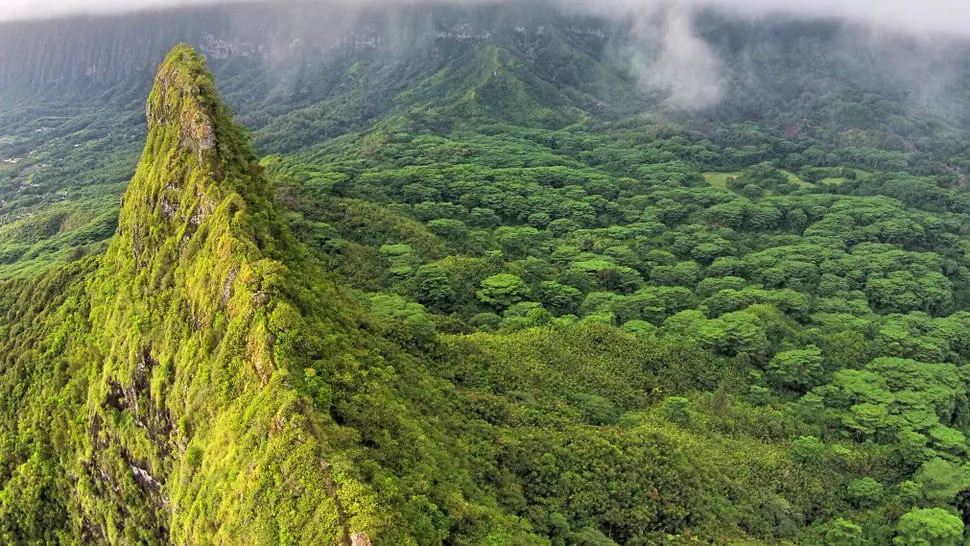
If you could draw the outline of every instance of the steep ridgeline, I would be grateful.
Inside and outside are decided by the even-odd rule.
[[[145,501],[157,509],[156,536],[164,536],[168,526],[174,542],[199,543],[214,537],[255,539],[268,532],[311,542],[334,542],[348,531],[324,457],[318,422],[284,379],[285,370],[296,363],[300,313],[290,289],[293,274],[275,258],[299,255],[289,244],[269,200],[269,188],[258,169],[244,134],[230,121],[201,60],[185,47],[176,49],[162,66],[148,104],[149,137],[139,168],[125,196],[118,231],[94,281],[92,323],[110,332],[100,348],[104,356],[99,384],[89,396],[91,440],[96,449],[89,464],[98,473],[107,472],[109,484],[133,479],[141,488],[135,499],[113,497],[111,487],[97,492],[114,507]],[[315,517],[291,521],[293,512]]]
[[[9,314],[2,327],[4,363],[3,477],[0,541],[9,544],[37,538],[66,543],[240,543],[363,544],[374,521],[357,508],[366,492],[339,458],[330,458],[329,425],[291,385],[286,371],[322,365],[330,355],[347,356],[334,321],[341,321],[334,297],[305,288],[308,271],[297,273],[277,260],[284,255],[298,262],[299,254],[281,225],[245,134],[230,121],[202,60],[189,47],[177,47],[161,67],[148,104],[149,135],[143,156],[125,197],[117,233],[104,256],[46,276],[32,287],[6,285],[0,304]],[[27,331],[11,331],[24,315],[35,317]],[[331,337],[308,339],[307,334],[326,327]],[[301,315],[329,315],[308,327]]]

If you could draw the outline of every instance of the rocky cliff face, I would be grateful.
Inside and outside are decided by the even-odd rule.
[[[81,19],[5,24],[0,35],[0,89],[11,91],[40,91],[53,86],[76,86],[85,84],[104,86],[121,82],[138,75],[143,78],[152,72],[172,44],[184,41],[195,42],[207,32],[219,32],[219,19],[213,16],[189,17],[179,14],[165,14],[137,15],[105,19]]]
[[[559,17],[548,11],[526,6],[464,10],[446,7],[375,10],[323,7],[318,4],[299,5],[256,4],[146,13],[104,18],[85,18],[0,25],[0,91],[35,92],[61,86],[92,86],[96,89],[127,82],[151,72],[173,43],[190,42],[211,61],[217,72],[230,62],[272,67],[295,66],[308,60],[349,52],[381,49],[398,52],[412,45],[432,46],[437,42],[477,42],[500,41],[512,35],[537,34]]]

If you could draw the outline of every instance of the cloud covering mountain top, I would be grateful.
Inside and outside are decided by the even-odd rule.
[[[93,15],[125,13],[143,10],[243,3],[317,5],[323,14],[332,9],[348,14],[347,8],[435,5],[468,6],[486,4],[513,4],[543,1],[567,11],[622,21],[629,24],[629,44],[620,44],[617,52],[644,90],[665,97],[667,105],[677,110],[696,111],[719,104],[729,89],[730,73],[714,48],[698,31],[695,18],[699,11],[712,8],[734,17],[756,19],[778,15],[795,18],[841,20],[852,24],[843,29],[843,37],[853,37],[851,52],[835,52],[850,57],[875,58],[899,75],[900,85],[912,91],[914,96],[937,96],[938,82],[956,81],[947,52],[948,46],[970,39],[970,3],[966,0],[120,0],[48,0],[40,4],[34,0],[0,0],[0,23],[86,14]],[[899,33],[912,35],[916,40],[899,40]]]
[[[831,17],[845,19],[864,24],[872,24],[919,32],[940,32],[970,37],[970,3],[963,0],[685,0],[554,0],[564,6],[604,15],[617,14],[656,9],[663,6],[696,7],[714,7],[751,16],[779,13],[809,17]],[[251,0],[51,0],[41,3],[31,0],[6,0],[0,4],[0,21],[35,19],[80,14],[102,14],[206,4],[224,3],[228,1],[243,2]],[[487,2],[514,2],[518,0],[312,0],[324,7],[337,5],[434,3],[469,4]],[[292,0],[274,0],[282,3]]]

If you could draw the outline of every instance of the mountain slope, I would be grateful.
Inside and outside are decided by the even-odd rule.
[[[64,407],[51,426],[64,427],[69,442],[56,481],[46,484],[73,519],[60,529],[51,525],[44,533],[59,533],[79,539],[112,542],[165,542],[196,543],[259,539],[269,533],[302,543],[350,541],[351,519],[339,506],[339,490],[323,457],[320,422],[283,376],[292,364],[292,341],[278,340],[297,314],[285,291],[290,272],[271,257],[286,249],[285,234],[275,222],[266,181],[261,177],[245,137],[230,121],[199,58],[187,48],[177,48],[162,66],[148,106],[149,140],[126,196],[118,233],[95,270],[72,285],[88,297],[81,309],[58,308],[64,345],[40,360],[58,361],[75,405]],[[289,515],[310,506],[322,516],[294,522]],[[23,530],[7,529],[7,541],[35,536]],[[14,475],[31,471],[19,466]]]
[[[304,541],[334,542],[348,532],[340,518],[333,480],[322,469],[324,458],[312,414],[279,375],[290,366],[286,344],[275,340],[282,335],[280,321],[295,311],[285,292],[288,272],[275,258],[290,251],[270,205],[268,184],[260,175],[243,133],[231,123],[216,93],[210,75],[192,51],[177,48],[161,67],[148,106],[149,138],[139,168],[126,194],[116,238],[102,261],[101,298],[93,301],[92,321],[115,334],[104,341],[100,388],[91,393],[105,412],[94,414],[92,427],[101,428],[97,442],[115,443],[136,477],[148,483],[166,483],[165,497],[147,499],[160,507],[172,502],[172,541],[197,543],[204,537],[258,537],[269,530]],[[277,479],[288,468],[291,494],[257,487],[240,500],[230,493],[248,489],[250,483]],[[309,505],[330,516],[309,524],[293,522],[286,516],[298,506]],[[92,466],[104,470],[96,456]]]

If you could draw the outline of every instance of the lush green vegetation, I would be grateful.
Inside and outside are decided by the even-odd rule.
[[[542,447],[557,479],[533,498],[534,469],[518,475],[529,517],[546,537],[556,533],[538,522],[563,517],[569,526],[607,531],[616,543],[655,543],[665,535],[754,537],[760,540],[843,544],[849,534],[861,544],[904,543],[915,518],[932,516],[922,508],[948,508],[935,514],[962,513],[967,423],[966,365],[970,318],[967,313],[966,218],[958,191],[940,189],[932,179],[846,167],[788,166],[817,181],[810,183],[763,161],[714,181],[710,171],[730,150],[682,135],[660,140],[617,131],[608,136],[581,125],[556,130],[499,125],[444,136],[415,135],[391,129],[334,142],[313,153],[265,161],[292,213],[291,226],[324,263],[369,297],[370,307],[390,339],[440,361],[434,335],[450,350],[438,371],[464,391],[572,414],[563,424],[510,428],[530,439],[562,426],[562,441],[602,437],[618,455],[583,479],[549,443]],[[623,458],[647,448],[641,442],[665,442],[693,468],[694,487],[669,484],[691,515],[660,535],[634,530],[642,524],[597,518],[591,505],[572,506],[573,491],[591,495],[610,472],[633,476]],[[623,484],[619,477],[606,506],[623,506],[617,499],[650,497],[651,485]],[[927,195],[872,195],[931,186],[949,202],[944,207],[926,201]],[[612,434],[630,435],[634,443],[619,442]],[[647,467],[667,464],[653,454]],[[665,479],[681,474],[663,465]]]
[[[749,116],[745,100],[728,101],[714,124],[632,116],[610,105],[629,104],[636,92],[582,37],[562,31],[529,40],[444,46],[437,58],[388,61],[378,55],[344,59],[325,95],[277,119],[258,109],[242,116],[257,127],[257,145],[274,153],[261,161],[222,103],[203,60],[187,47],[175,48],[161,68],[149,99],[147,144],[117,216],[111,205],[130,168],[121,161],[134,137],[103,136],[119,118],[76,111],[41,133],[26,128],[0,142],[0,155],[26,158],[0,169],[0,262],[0,313],[0,541],[5,543],[380,544],[963,544],[970,505],[970,236],[970,203],[962,189],[966,158],[931,119],[906,116],[889,91],[881,101],[844,91],[825,98],[828,109],[804,111],[804,134],[787,134],[787,119]],[[33,119],[30,109],[13,109],[2,126]],[[87,177],[91,184],[71,184],[73,168]],[[250,68],[222,68],[244,80]],[[606,92],[588,83],[607,76]]]

